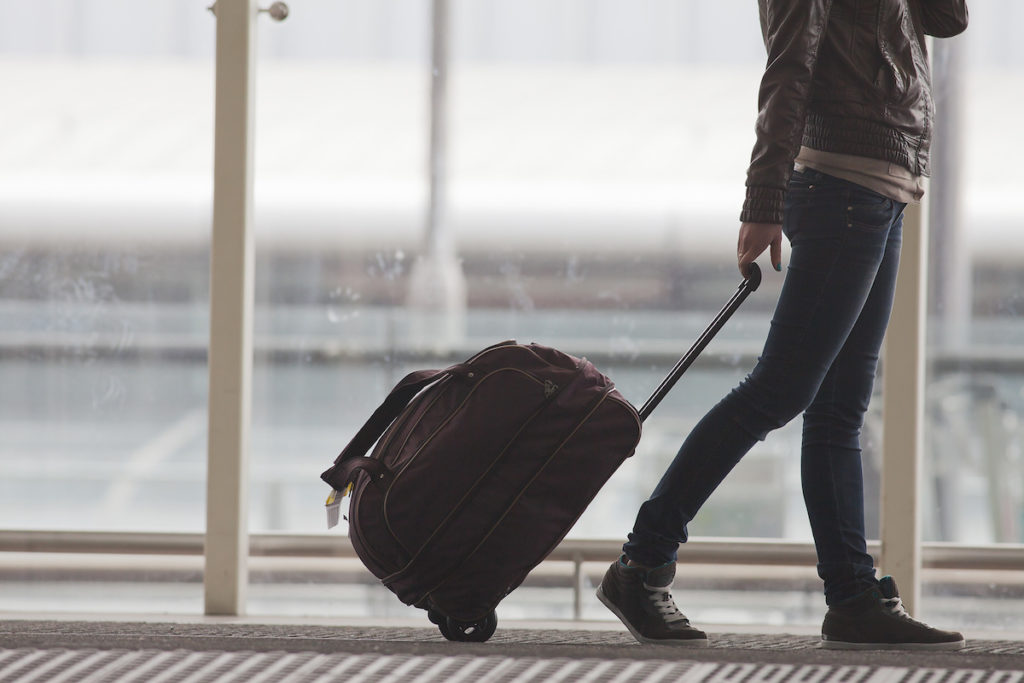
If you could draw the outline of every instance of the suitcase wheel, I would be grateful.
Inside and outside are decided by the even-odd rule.
[[[496,612],[492,611],[487,615],[478,620],[466,622],[447,617],[434,610],[428,610],[428,617],[432,623],[437,624],[442,635],[449,641],[464,642],[486,642],[494,633],[497,626]]]
[[[430,608],[428,611],[428,618],[433,624],[437,625],[440,631],[445,638],[449,640],[455,640],[448,627],[448,617],[434,609]]]

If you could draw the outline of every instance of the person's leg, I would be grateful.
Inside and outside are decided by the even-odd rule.
[[[845,203],[845,230],[839,230],[841,260],[832,262],[833,249],[815,227],[821,225],[809,212],[807,221],[800,220],[800,210],[791,213],[791,239],[794,245],[788,278],[806,277],[809,284],[820,282],[830,266],[867,274],[873,265],[877,267],[855,322],[829,366],[828,371],[805,414],[802,454],[802,469],[804,493],[819,559],[818,570],[825,582],[828,610],[822,625],[823,647],[847,649],[960,649],[965,643],[961,633],[933,628],[906,615],[893,577],[874,578],[873,560],[866,552],[863,517],[863,487],[860,457],[859,435],[872,390],[878,355],[890,315],[902,234],[902,205],[852,184]],[[775,320],[781,324],[802,324],[805,319],[798,315],[787,321],[777,312]],[[828,276],[829,287],[844,285],[844,278]],[[852,299],[859,298],[862,292],[857,290]],[[815,305],[813,297],[804,303]]]
[[[686,541],[686,527],[709,496],[752,445],[805,410],[813,400],[865,307],[885,251],[887,235],[866,235],[875,239],[850,239],[846,236],[850,214],[851,184],[813,173],[794,174],[787,197],[785,230],[792,246],[790,263],[763,352],[753,371],[700,421],[683,444],[649,500],[642,505],[621,559],[611,565],[598,590],[598,598],[614,612],[641,641],[691,645],[705,642],[703,633],[692,627],[672,601],[669,591],[679,543]],[[625,560],[640,566],[626,567]]]
[[[832,605],[857,595],[876,583],[873,559],[867,552],[864,527],[864,503],[860,435],[872,392],[879,354],[891,312],[899,260],[902,231],[902,205],[865,191],[852,193],[850,206],[857,207],[858,223],[849,226],[849,240],[875,244],[875,233],[888,235],[877,274],[862,311],[840,352],[832,364],[813,402],[804,413],[803,439],[801,464],[803,492],[818,557],[818,572],[824,583],[826,602]]]
[[[647,567],[674,561],[679,544],[687,539],[686,527],[712,492],[754,443],[803,412],[811,403],[866,304],[888,243],[888,231],[857,233],[858,239],[849,239],[851,184],[812,171],[794,174],[787,197],[785,230],[792,247],[786,277],[763,352],[754,370],[698,423],[661,479],[650,499],[642,505],[623,551],[629,559]]]

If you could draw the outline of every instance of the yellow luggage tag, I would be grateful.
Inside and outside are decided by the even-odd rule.
[[[327,528],[330,529],[338,525],[341,516],[340,511],[341,501],[352,492],[354,484],[350,483],[342,492],[333,489],[328,496],[325,504],[327,515]]]

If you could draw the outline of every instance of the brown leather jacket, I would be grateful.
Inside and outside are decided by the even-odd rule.
[[[761,25],[769,60],[760,85],[756,140],[748,172],[746,198],[740,220],[781,224],[785,191],[800,144],[820,150],[871,157],[897,163],[918,175],[927,175],[933,112],[925,36],[948,37],[962,32],[968,24],[967,0],[759,0]]]

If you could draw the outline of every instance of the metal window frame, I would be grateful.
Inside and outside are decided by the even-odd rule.
[[[253,141],[256,1],[252,0],[216,0],[216,46],[213,215],[211,254],[207,496],[204,589],[205,614],[212,615],[241,615],[245,610],[247,580],[248,526],[248,449],[251,417],[252,329],[254,291],[253,196]]]
[[[892,314],[884,346],[882,409],[883,437],[882,448],[880,529],[881,545],[877,560],[881,570],[898,578],[901,586],[901,599],[912,614],[920,603],[922,560],[920,498],[924,441],[925,355],[928,232],[925,205],[910,205],[905,212],[901,259]]]

